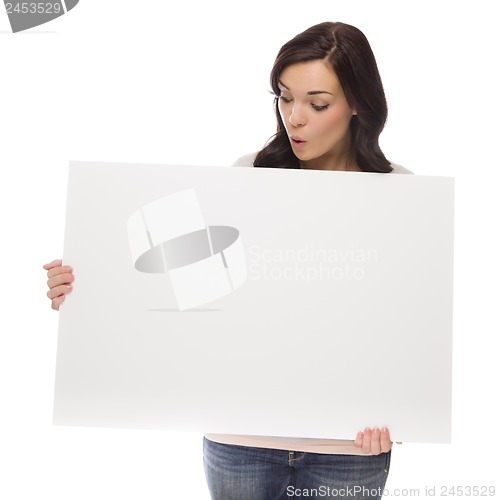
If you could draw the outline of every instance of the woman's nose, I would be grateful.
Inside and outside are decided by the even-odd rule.
[[[302,108],[299,106],[295,106],[292,108],[292,112],[289,117],[289,121],[292,126],[296,127],[300,127],[304,125],[305,123],[305,117]]]

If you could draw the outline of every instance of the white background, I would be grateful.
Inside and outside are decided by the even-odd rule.
[[[160,432],[51,427],[58,318],[46,299],[46,278],[41,266],[62,253],[67,169],[69,159],[165,163],[229,164],[243,154],[259,149],[275,130],[268,77],[276,52],[284,42],[307,27],[325,20],[340,20],[357,26],[366,34],[376,55],[391,111],[381,144],[388,158],[420,174],[456,176],[456,240],[454,338],[453,443],[449,445],[396,445],[388,485],[392,497],[397,489],[418,489],[420,498],[433,486],[439,499],[442,487],[496,485],[494,385],[496,335],[495,302],[495,167],[494,140],[496,108],[494,59],[496,46],[491,1],[458,2],[438,1],[271,1],[246,3],[196,0],[174,4],[160,0],[84,0],[65,16],[25,33],[12,34],[3,7],[0,16],[0,192],[2,281],[0,343],[0,498],[9,500],[42,498],[67,499],[208,498],[202,467],[201,436]],[[102,280],[106,280],[106,262],[102,262]],[[365,391],[383,388],[364,387]]]

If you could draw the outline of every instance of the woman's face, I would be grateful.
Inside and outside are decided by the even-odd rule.
[[[308,62],[293,64],[284,69],[279,80],[280,95],[278,101],[278,108],[291,144],[292,150],[305,168],[343,170],[357,168],[349,157],[351,142],[349,123],[355,112],[348,104],[339,81],[334,71],[322,60]]]

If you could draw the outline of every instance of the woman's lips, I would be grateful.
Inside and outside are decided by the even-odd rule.
[[[296,147],[302,147],[308,142],[297,136],[290,136],[291,143]]]

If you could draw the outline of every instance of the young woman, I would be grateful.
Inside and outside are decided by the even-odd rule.
[[[242,166],[292,168],[388,173],[411,173],[405,169],[387,161],[377,141],[387,119],[387,106],[381,80],[370,45],[361,31],[347,24],[327,22],[311,27],[288,42],[279,51],[271,73],[271,85],[275,96],[277,131],[269,143],[259,152],[242,157],[235,165]],[[392,445],[388,429],[366,428],[357,434],[355,441],[282,438],[257,436],[207,435],[204,439],[204,465],[209,489],[214,500],[275,500],[300,496],[311,498],[380,498],[388,475]],[[71,290],[74,276],[70,268],[58,260],[44,266],[48,273],[49,298],[56,310]]]

